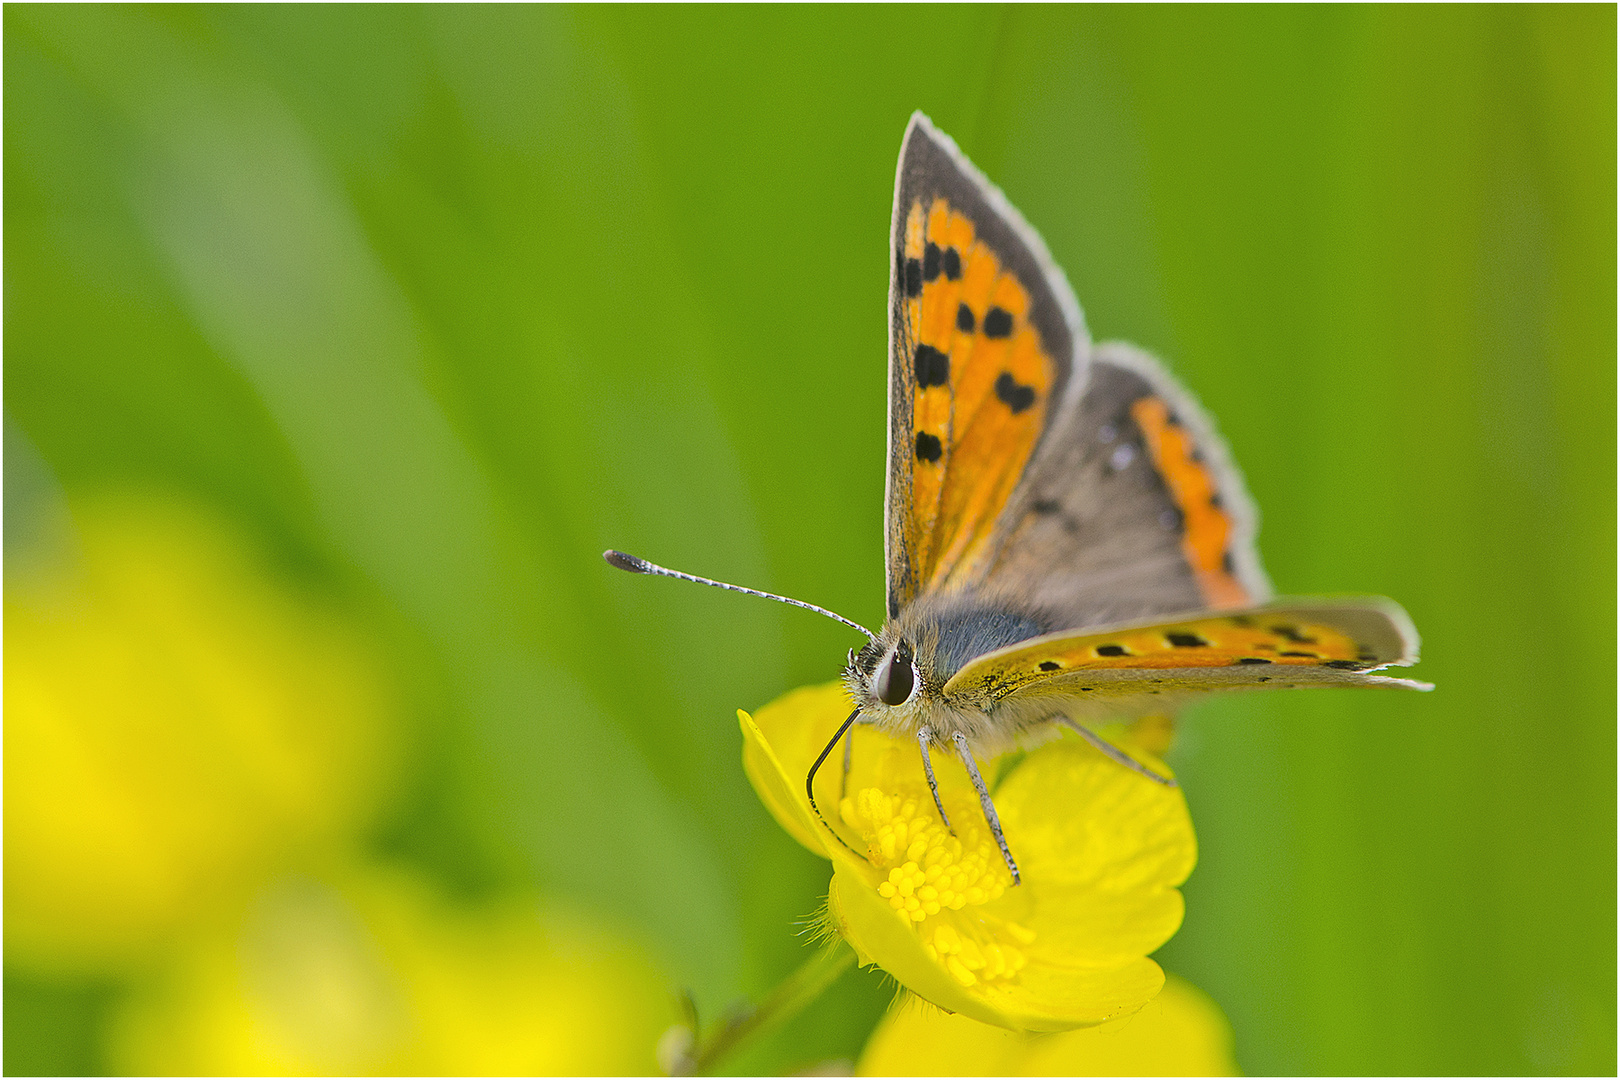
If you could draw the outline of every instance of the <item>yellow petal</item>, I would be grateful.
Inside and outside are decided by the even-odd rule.
[[[1095,888],[1037,882],[1040,886],[1040,908],[1024,918],[1036,936],[1028,950],[1031,961],[1061,967],[1080,966],[1107,967],[1154,952],[1174,935],[1183,920],[1184,901],[1178,889],[1166,887],[1107,892]]]
[[[854,947],[863,965],[878,964],[904,986],[944,1009],[990,1024],[1005,1027],[1015,1026],[1013,1021],[988,1005],[981,995],[972,994],[930,955],[911,925],[871,888],[863,875],[841,861],[836,867],[829,896],[829,909],[845,939]]]
[[[848,693],[840,681],[792,690],[751,714],[738,710],[744,736],[744,769],[762,802],[786,831],[818,856],[851,860],[864,870],[868,867],[859,857],[832,838],[813,814],[804,788],[810,766],[851,710]],[[922,774],[915,749],[879,734],[870,728],[857,725],[848,735],[855,741],[848,790],[851,794],[869,786],[891,790],[901,776],[914,782]],[[819,771],[816,784],[818,806],[828,822],[839,822],[839,794],[846,787],[840,781],[843,765],[842,750],[834,750]],[[971,790],[963,768],[944,761],[938,770],[942,791]]]
[[[234,920],[203,928],[172,951],[165,978],[138,984],[119,1004],[110,1027],[108,1055],[114,1073],[135,1075],[644,1075],[653,1072],[656,1041],[675,1019],[664,976],[637,947],[589,918],[518,897],[472,905],[452,903],[412,874],[362,869],[344,873],[336,881],[292,880],[266,890]]]
[[[802,793],[796,795],[793,782],[753,717],[743,710],[737,711],[744,738],[743,761],[745,772],[765,807],[785,830],[813,853],[827,858],[827,848],[822,843]]]
[[[999,788],[995,797],[1008,835],[1018,834],[1020,861],[1030,879],[1108,891],[1170,888],[1186,880],[1196,861],[1196,842],[1181,790],[1155,783],[1113,762],[1079,740],[1066,738],[1033,751]]]
[[[1186,981],[1171,976],[1160,994],[1137,1013],[1101,1026],[1048,1035],[1034,1035],[1004,1030],[940,1011],[910,995],[897,1004],[868,1041],[857,1070],[860,1075],[1196,1076],[1237,1075],[1230,1029],[1220,1011],[1209,998]]]
[[[1018,1030],[1034,1032],[1057,1032],[1104,1023],[1133,1013],[1155,997],[1163,987],[1164,971],[1151,959],[1137,957],[1116,966],[1087,969],[1069,969],[1045,965],[1034,960],[1020,972],[1016,982],[988,984],[980,988],[987,1005],[1007,1021],[1006,1025]]]
[[[345,842],[368,826],[398,761],[393,703],[372,645],[360,627],[276,575],[230,527],[202,509],[173,498],[127,495],[85,499],[74,505],[78,558],[62,564],[28,561],[8,566],[5,603],[5,924],[7,962],[50,972],[117,971],[166,952],[171,935],[234,904],[295,850]]]

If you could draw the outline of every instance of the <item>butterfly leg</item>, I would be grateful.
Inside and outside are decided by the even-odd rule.
[[[1067,717],[1059,717],[1059,722],[1072,729],[1099,751],[1117,763],[1130,769],[1157,783],[1173,788],[1179,786],[1176,780],[1162,775],[1150,769],[1083,725]]]
[[[820,767],[833,749],[849,730],[860,714],[860,709],[856,708],[837,730],[811,766],[806,778],[806,792],[812,809],[818,819],[844,847],[865,859],[866,857],[849,845],[830,825],[822,814],[816,802],[813,787],[814,779]]]
[[[1021,883],[1021,875],[1005,839],[1000,822],[989,792],[969,749],[966,736],[960,732],[955,732],[953,738],[960,757],[978,794],[984,815],[1012,877],[1014,887]]]
[[[954,836],[954,830],[943,805],[930,758],[929,748],[933,735],[932,729],[924,727],[918,730],[917,736],[925,773],[934,800],[942,821]]]

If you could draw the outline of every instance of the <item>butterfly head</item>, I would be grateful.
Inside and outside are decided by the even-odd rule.
[[[932,638],[915,625],[909,625],[892,623],[860,649],[851,651],[844,678],[855,704],[860,706],[864,721],[892,731],[911,730],[926,723],[938,701],[943,680],[936,677],[932,660]]]
[[[925,595],[903,609],[864,647],[851,653],[844,679],[854,703],[860,707],[864,721],[895,735],[913,733],[923,728],[939,733],[963,729],[975,738],[995,703],[971,687],[946,694],[946,686],[968,662],[1004,647],[1053,630],[1051,616],[1010,596],[987,597],[964,594]]]

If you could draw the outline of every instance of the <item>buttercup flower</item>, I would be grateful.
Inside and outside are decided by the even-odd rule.
[[[364,635],[339,615],[275,578],[227,526],[200,508],[174,498],[128,495],[88,498],[75,504],[73,541],[46,557],[8,561],[5,604],[5,938],[8,963],[46,972],[121,971],[163,955],[173,934],[243,896],[297,852],[347,844],[372,818],[389,782],[397,752],[386,682]]]
[[[942,1012],[910,994],[898,1001],[867,1042],[856,1071],[861,1075],[1050,1076],[1237,1076],[1231,1030],[1220,1010],[1207,996],[1187,982],[1170,975],[1161,993],[1136,1013],[1099,1026],[1054,1034],[1015,1033]]]
[[[115,1015],[108,1056],[115,1075],[646,1075],[655,1071],[654,1047],[675,1016],[666,979],[640,949],[587,916],[546,907],[534,899],[468,904],[452,904],[424,881],[405,871],[369,869],[311,878],[284,878],[243,909],[239,918],[209,926],[177,947],[164,978],[146,981],[122,1002]]]
[[[833,863],[828,915],[865,964],[878,964],[913,992],[942,1009],[1016,1031],[1058,1031],[1098,1024],[1134,1012],[1161,990],[1165,975],[1148,956],[1176,931],[1183,915],[1179,886],[1194,867],[1195,842],[1181,790],[1151,783],[1067,733],[1030,751],[983,763],[1008,841],[1023,871],[1023,885],[1013,887],[963,767],[944,754],[934,756],[942,799],[957,831],[946,830],[933,804],[915,746],[857,726],[847,784],[840,753],[828,758],[817,778],[817,802],[829,824],[818,821],[803,788],[809,766],[851,707],[837,683],[793,691],[750,716],[741,712],[745,768],[762,800],[788,832]],[[1150,751],[1164,748],[1162,720],[1107,733],[1163,771]]]

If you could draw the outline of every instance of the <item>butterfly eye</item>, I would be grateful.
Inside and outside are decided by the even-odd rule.
[[[915,687],[915,675],[912,663],[911,649],[903,643],[883,662],[874,679],[874,690],[880,701],[891,706],[897,706],[910,699]]]

